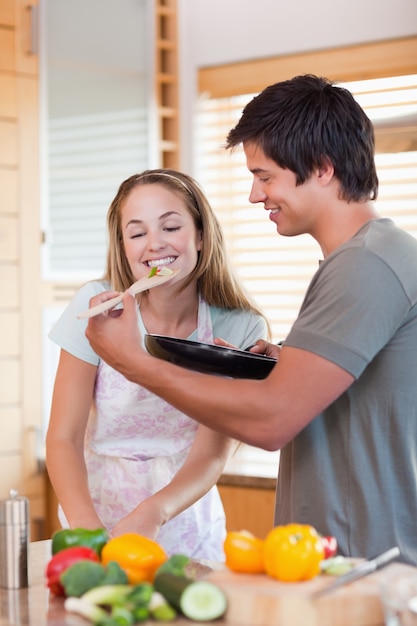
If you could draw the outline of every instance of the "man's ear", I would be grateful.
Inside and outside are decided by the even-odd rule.
[[[322,157],[320,164],[316,170],[317,177],[322,183],[327,184],[331,181],[334,176],[334,167],[332,161],[327,157]]]

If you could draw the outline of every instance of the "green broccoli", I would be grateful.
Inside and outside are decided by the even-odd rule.
[[[143,606],[148,606],[152,596],[153,590],[153,585],[147,582],[143,582],[133,586],[127,598],[128,602],[136,607]]]
[[[156,577],[161,573],[168,573],[172,574],[176,576],[186,576],[186,567],[190,562],[190,558],[183,554],[174,554],[159,567],[156,572],[155,577]]]
[[[61,574],[60,581],[64,589],[66,596],[80,597],[88,591],[96,587],[106,585],[128,585],[128,578],[126,573],[117,563],[112,561],[108,563],[106,567],[98,562],[87,560],[83,560],[71,566]]]
[[[105,569],[105,576],[100,585],[128,585],[128,577],[126,573],[120,566],[117,562],[113,561],[109,561]]]
[[[87,591],[102,584],[106,575],[106,571],[103,565],[97,562],[90,560],[82,560],[72,565],[63,572],[60,577],[60,581],[64,589],[66,596],[80,597]]]

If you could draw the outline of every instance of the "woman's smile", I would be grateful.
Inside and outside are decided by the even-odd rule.
[[[145,265],[152,268],[153,267],[158,267],[171,264],[175,261],[177,257],[173,256],[168,256],[170,257],[167,257],[145,261]]]

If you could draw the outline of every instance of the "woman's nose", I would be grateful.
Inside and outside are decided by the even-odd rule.
[[[150,236],[148,244],[149,249],[154,250],[158,250],[162,249],[165,245],[165,244],[161,235],[159,234],[155,234]]]

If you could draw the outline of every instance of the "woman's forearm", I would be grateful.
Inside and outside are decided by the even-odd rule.
[[[211,433],[210,437],[213,445],[204,442],[205,437],[201,437],[202,442],[195,442],[195,446],[191,450],[184,464],[173,478],[170,483],[151,497],[154,506],[159,508],[164,523],[165,523],[191,506],[207,493],[212,487],[216,485],[223,471],[228,459],[238,444],[233,440],[224,437],[218,434]],[[209,431],[204,427],[200,426],[199,431]]]
[[[183,465],[167,485],[142,502],[127,516],[118,523],[112,530],[112,534],[118,535],[127,532],[138,532],[157,540],[160,528],[169,521],[193,505],[211,489],[217,482],[231,453],[238,446],[235,441],[213,432],[200,425],[197,436]]]
[[[46,441],[46,461],[48,473],[54,490],[60,504],[71,527],[93,528],[103,526],[95,511],[88,488],[87,472],[84,459],[84,440],[93,394],[96,372],[96,367],[73,356],[64,350],[61,350],[52,400],[51,412]]]
[[[95,510],[88,488],[87,474],[82,450],[78,450],[71,442],[55,441],[50,439],[47,448],[47,469],[53,489],[68,521],[70,527],[97,528],[103,525]]]

